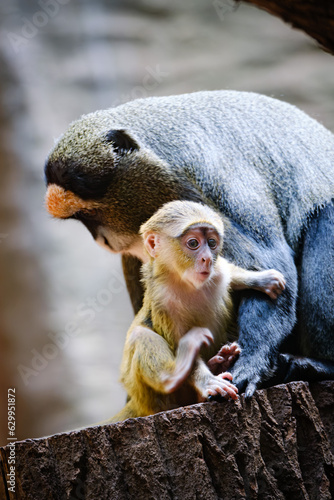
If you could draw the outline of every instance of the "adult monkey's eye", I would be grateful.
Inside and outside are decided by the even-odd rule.
[[[94,208],[93,209],[89,209],[88,213],[87,211],[87,215],[88,215],[93,218],[94,217],[96,217],[98,213],[98,209]]]
[[[92,209],[83,209],[76,213],[78,214],[82,217],[88,219],[86,218],[91,219],[95,218],[98,214],[98,210],[94,208]]]
[[[210,248],[211,249],[215,249],[217,246],[217,241],[215,239],[211,238],[209,239],[208,240],[208,245]]]
[[[188,240],[186,244],[189,249],[194,250],[198,248],[199,247],[199,243],[197,239],[193,238],[192,238]]]

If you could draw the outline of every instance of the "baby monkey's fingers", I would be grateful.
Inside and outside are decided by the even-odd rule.
[[[226,374],[222,374],[217,376],[212,380],[210,380],[206,393],[207,398],[212,399],[213,397],[217,397],[230,398],[234,400],[238,399],[238,390],[236,386],[235,386],[227,380],[222,376]],[[227,373],[227,378],[232,379],[232,375]]]
[[[273,299],[277,299],[280,294],[282,293],[285,288],[286,282],[284,276],[278,271],[274,269],[270,269],[259,273],[261,286],[257,288],[266,293],[269,297]]]
[[[222,346],[218,353],[207,362],[207,364],[211,372],[215,375],[217,375],[228,370],[232,364],[236,361],[241,351],[241,349],[237,342],[233,342],[232,344],[226,344]]]
[[[241,350],[241,349],[237,342],[232,342],[234,343],[223,345],[217,354],[220,356],[224,357],[229,356],[236,356],[240,354]]]
[[[232,381],[233,379],[233,377],[231,373],[229,372],[224,372],[216,376],[218,377],[225,380],[229,380]]]

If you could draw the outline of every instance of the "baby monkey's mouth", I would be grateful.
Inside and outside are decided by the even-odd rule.
[[[197,273],[197,274],[200,280],[205,280],[210,277],[210,274],[212,274],[208,271],[200,271],[198,272]]]

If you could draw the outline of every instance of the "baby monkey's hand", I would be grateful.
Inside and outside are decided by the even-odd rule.
[[[227,371],[240,355],[241,349],[237,342],[232,343],[223,345],[217,354],[209,360],[207,364],[211,372],[215,375],[217,375]]]

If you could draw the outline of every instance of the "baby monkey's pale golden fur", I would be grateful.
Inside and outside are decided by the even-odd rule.
[[[232,377],[228,372],[213,376],[206,363],[227,341],[227,331],[232,308],[230,289],[254,288],[264,292],[275,299],[285,287],[284,277],[277,271],[271,270],[258,272],[241,269],[228,262],[220,255],[223,243],[224,224],[221,216],[206,206],[193,202],[175,201],[166,204],[151,217],[140,229],[149,260],[143,267],[143,280],[145,287],[143,307],[136,316],[127,335],[121,369],[121,378],[129,397],[128,403],[111,421],[117,421],[132,417],[143,416],[204,400],[210,395],[237,398],[237,388],[231,383]],[[234,346],[230,353],[238,354],[238,349]]]

